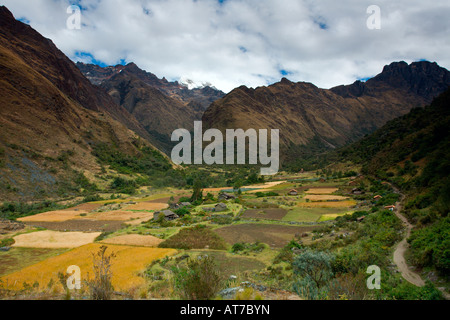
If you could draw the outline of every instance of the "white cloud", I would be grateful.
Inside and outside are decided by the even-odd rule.
[[[447,38],[450,33],[450,5],[447,0],[428,2],[420,0],[379,1],[351,0],[338,1],[330,0],[227,0],[222,3],[215,0],[20,0],[0,0],[18,18],[24,18],[30,21],[31,26],[50,39],[73,60],[90,60],[76,56],[76,52],[86,52],[107,64],[115,64],[122,60],[135,63],[142,68],[168,80],[191,79],[197,83],[209,82],[224,91],[228,91],[242,84],[253,87],[279,81],[284,72],[291,81],[308,81],[324,88],[351,83],[357,79],[372,76],[380,72],[385,64],[395,61],[404,60],[410,62],[421,59],[435,61],[443,67],[450,68],[450,43]],[[67,8],[71,4],[82,5],[82,30],[70,30],[66,28]],[[381,30],[369,30],[366,25],[368,7],[374,3],[381,8]]]

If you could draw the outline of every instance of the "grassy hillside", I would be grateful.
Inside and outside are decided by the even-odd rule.
[[[400,188],[406,196],[405,208],[404,212],[408,218],[416,227],[409,239],[411,246],[410,258],[412,262],[420,267],[430,267],[438,269],[444,275],[448,276],[450,269],[450,231],[448,214],[450,210],[450,138],[449,134],[450,122],[450,90],[448,90],[433,101],[431,105],[424,108],[413,109],[409,114],[389,122],[373,134],[350,146],[345,148],[330,156],[328,160],[338,161],[349,160],[362,166],[362,172],[391,182]]]

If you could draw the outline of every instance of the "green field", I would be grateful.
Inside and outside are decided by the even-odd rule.
[[[307,222],[318,222],[322,215],[333,214],[345,214],[348,210],[344,208],[322,208],[318,207],[314,208],[308,208],[296,207],[291,209],[282,220],[283,221]]]
[[[12,248],[7,252],[0,252],[0,277],[20,270],[26,267],[60,254],[67,251],[69,249],[53,249],[31,248]]]

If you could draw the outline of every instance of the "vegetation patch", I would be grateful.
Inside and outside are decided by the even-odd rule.
[[[181,230],[176,234],[171,237],[159,245],[160,248],[192,249],[203,249],[206,247],[210,249],[221,250],[226,250],[227,248],[226,242],[222,238],[209,228],[204,225],[197,225],[190,228],[186,228]]]
[[[306,232],[310,232],[318,227],[311,226],[303,227],[269,224],[256,224],[250,223],[248,224],[241,224],[224,227],[214,230],[229,243],[233,245],[237,243],[252,243],[259,242],[264,243],[273,248],[282,248],[293,239],[300,236]]]
[[[246,210],[242,216],[244,218],[260,219],[275,220],[282,220],[286,215],[288,211],[286,209],[278,208],[266,208],[262,209],[252,209]]]

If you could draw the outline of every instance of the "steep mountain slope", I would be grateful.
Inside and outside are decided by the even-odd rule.
[[[140,69],[135,63],[129,63],[127,66],[119,65],[107,67],[101,67],[97,65],[89,64],[78,62],[76,65],[87,78],[95,85],[100,86],[103,84],[108,82],[111,78],[120,73],[125,72],[133,75],[148,85],[153,87],[159,90],[166,95],[177,100],[182,103],[190,105],[202,112],[208,108],[211,103],[218,99],[223,97],[225,93],[210,86],[206,86],[199,88],[190,89],[185,85],[181,84],[177,81],[173,82],[169,82],[164,78],[160,79],[155,75]]]
[[[450,88],[425,108],[416,108],[407,114],[391,121],[374,133],[355,143],[338,151],[336,160],[349,160],[362,165],[364,173],[379,177],[384,180],[389,180],[407,194],[403,212],[416,227],[408,241],[411,245],[411,257],[413,262],[420,267],[434,267],[448,277],[450,270],[450,159]]]
[[[402,62],[386,66],[381,74],[365,83],[357,82],[350,86],[342,86],[328,90],[320,89],[309,83],[293,83],[286,79],[271,86],[252,89],[240,86],[221,99],[212,104],[203,117],[205,127],[223,130],[229,128],[280,129],[281,146],[283,157],[292,160],[313,153],[342,146],[372,132],[390,120],[406,113],[412,108],[421,107],[431,102],[432,97],[446,89],[450,84],[450,72],[434,63],[420,62],[409,65]]]
[[[182,128],[192,130],[194,120],[200,120],[205,109],[214,101],[224,96],[224,93],[211,87],[197,88],[191,90],[177,82],[168,82],[165,78],[160,79],[153,74],[140,69],[133,62],[125,66],[120,65],[104,68],[90,64],[77,63],[78,67],[92,83],[100,86],[109,93],[116,103],[122,106],[135,117],[151,136],[151,141],[163,151],[169,153],[173,145],[170,139],[171,134],[175,129]]]
[[[0,7],[0,24],[2,40],[2,47],[11,50],[27,64],[56,86],[57,88],[71,99],[77,102],[85,107],[94,111],[100,111],[108,113],[115,119],[122,123],[142,136],[147,138],[148,134],[132,116],[124,109],[119,106],[103,91],[91,85],[71,60],[67,57],[55,46],[51,40],[45,38],[28,25],[15,20],[13,16],[6,7]]]
[[[0,7],[0,97],[1,101],[0,116],[0,200],[43,198],[47,196],[56,197],[78,192],[82,189],[93,188],[94,175],[102,170],[97,158],[92,153],[97,147],[107,145],[111,151],[119,150],[124,154],[140,157],[144,151],[153,148],[148,142],[113,118],[109,112],[118,117],[129,114],[114,103],[106,93],[102,95],[78,70],[49,40],[44,38],[30,27],[15,20],[12,14],[4,7]],[[155,154],[155,166],[170,166],[169,162]]]

